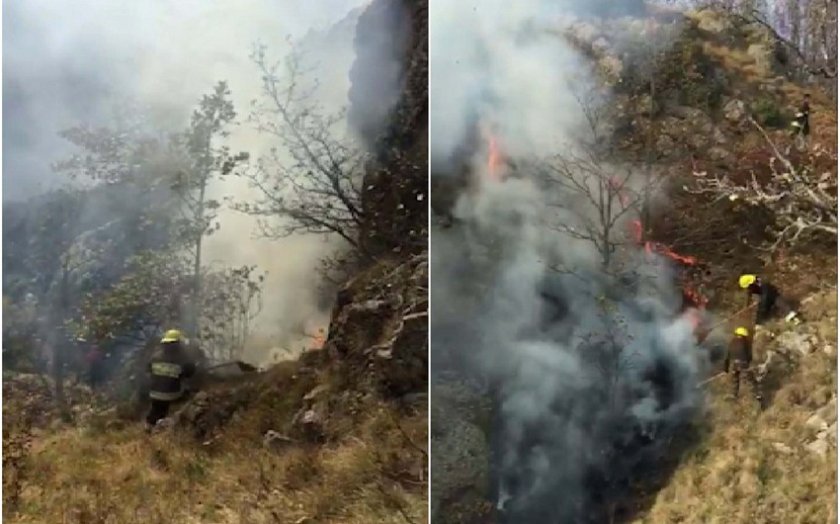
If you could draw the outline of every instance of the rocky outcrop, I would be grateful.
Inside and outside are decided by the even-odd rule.
[[[428,299],[426,293],[428,278],[428,260],[424,253],[401,262],[383,261],[350,282],[341,292],[331,320],[330,335],[325,348],[337,361],[343,363],[349,372],[368,377],[375,383],[378,390],[388,396],[397,397],[426,389],[427,365]]]
[[[837,312],[836,307],[836,288],[810,295],[803,300],[801,306],[801,313],[807,322],[795,327],[779,322],[757,330],[755,344],[764,355],[757,364],[758,373],[764,383],[775,384],[784,383],[795,368],[802,365],[802,360],[828,356],[831,362],[837,355],[833,344],[836,333]],[[803,420],[801,448],[825,458],[831,450],[837,449],[837,400],[836,393],[823,404],[812,407],[809,415]],[[793,449],[788,445],[780,444],[784,449],[777,447],[780,452]]]
[[[444,524],[459,522],[471,522],[490,511],[487,502],[490,491],[490,443],[488,438],[491,408],[487,400],[468,388],[456,382],[433,386],[432,420],[432,470],[436,475],[431,487],[431,508],[432,522]]]
[[[406,0],[375,0],[367,9],[360,19],[356,32],[365,33],[365,20],[375,20],[385,15],[374,15],[378,12],[403,11],[409,21],[405,26],[399,25],[409,35],[394,35],[389,40],[402,42],[405,38],[405,51],[402,55],[399,97],[371,148],[374,157],[363,180],[362,206],[365,219],[362,225],[361,242],[372,256],[390,253],[398,255],[423,252],[427,246],[428,195],[427,190],[428,48],[428,5],[426,1],[410,2]],[[365,89],[363,84],[356,83],[351,89],[350,99],[362,97],[354,92]],[[361,56],[356,62],[364,60]]]

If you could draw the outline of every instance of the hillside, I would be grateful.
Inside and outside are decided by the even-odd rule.
[[[388,115],[388,132],[376,137],[379,153],[366,169],[363,235],[369,257],[338,291],[324,347],[303,353],[298,360],[281,362],[263,371],[205,383],[200,391],[176,408],[160,429],[147,436],[136,408],[92,395],[87,386],[68,384],[65,389],[71,420],[61,421],[52,397],[53,383],[43,376],[8,372],[3,379],[4,522],[143,523],[316,523],[424,522],[427,518],[427,284],[425,128],[426,103],[426,3],[377,0],[358,13],[357,38],[370,30],[367,24],[377,10],[404,9],[411,23],[399,29],[407,31],[398,102]]]
[[[797,164],[809,158],[791,147],[789,124],[806,91],[812,95],[811,146],[829,151],[819,170],[831,173],[826,185],[836,192],[836,104],[816,87],[803,85],[788,74],[785,57],[765,28],[710,9],[698,11],[655,10],[641,16],[595,19],[584,17],[550,32],[573,45],[602,86],[594,96],[604,98],[608,149],[624,161],[654,172],[662,180],[641,237],[696,260],[689,280],[705,296],[714,331],[692,359],[709,366],[699,380],[720,372],[720,349],[736,325],[753,325],[754,310],[743,312],[743,293],[737,286],[737,275],[756,272],[780,286],[785,295],[801,303],[805,322],[796,328],[777,321],[757,330],[755,348],[768,404],[759,411],[745,390],[738,404],[727,400],[728,376],[697,388],[699,410],[687,426],[664,433],[666,441],[635,458],[643,465],[624,471],[620,462],[603,466],[603,479],[545,474],[570,501],[596,505],[586,522],[766,522],[832,523],[836,518],[836,240],[826,235],[806,236],[804,241],[765,251],[776,218],[738,200],[690,192],[701,173],[719,175],[733,181],[768,180],[774,143]],[[509,385],[491,383],[495,367],[476,365],[462,347],[477,351],[493,342],[493,322],[508,322],[504,317],[482,318],[486,295],[506,298],[525,311],[555,311],[549,305],[525,305],[486,253],[504,259],[503,241],[521,250],[525,242],[515,235],[517,221],[504,222],[493,237],[488,215],[470,223],[455,203],[471,190],[478,191],[467,167],[463,173],[439,173],[433,180],[433,253],[447,252],[454,244],[485,241],[470,260],[461,255],[450,271],[459,276],[486,272],[486,278],[463,283],[458,305],[435,301],[433,324],[432,501],[433,522],[509,522],[499,472],[506,455],[533,445],[533,463],[515,468],[514,473],[549,470],[551,439],[576,443],[556,451],[558,463],[604,451],[563,425],[565,433],[539,435],[546,418],[563,409],[563,399],[545,400],[556,385],[546,384],[503,404],[496,398]],[[543,408],[547,413],[525,426],[535,436],[522,438],[516,450],[500,444],[500,425],[516,406],[522,410]],[[547,338],[545,334],[533,347],[524,344],[515,351],[535,353],[538,364],[562,375],[563,368],[538,350]],[[506,194],[516,199],[517,158],[511,159]],[[587,307],[581,297],[570,297],[557,316]],[[458,330],[447,317],[477,318],[469,328]],[[512,214],[492,192],[484,204]],[[522,363],[521,375],[538,377],[537,370]],[[449,275],[442,261],[432,274]],[[524,521],[541,521],[523,508]],[[509,387],[525,389],[516,375]],[[537,500],[558,501],[556,493]],[[564,379],[577,385],[573,373]],[[618,444],[631,452],[634,444]],[[524,277],[519,266],[513,275]]]

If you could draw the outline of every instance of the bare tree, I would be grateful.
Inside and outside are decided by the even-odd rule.
[[[696,5],[720,8],[747,22],[757,24],[765,28],[776,41],[789,52],[791,56],[809,76],[830,80],[837,78],[837,0],[791,0],[784,2],[774,2],[772,6],[756,0],[704,0],[697,2],[690,2]],[[835,87],[837,82],[831,82]]]
[[[599,253],[603,270],[609,269],[613,261],[613,256],[620,246],[639,242],[641,231],[636,234],[628,234],[630,225],[642,226],[639,218],[646,201],[653,192],[660,179],[651,173],[646,177],[639,176],[641,172],[633,165],[619,159],[611,161],[602,128],[607,122],[606,109],[599,99],[590,94],[578,96],[578,102],[592,138],[566,148],[568,152],[555,155],[547,160],[542,167],[539,178],[546,187],[550,206],[566,212],[565,216],[551,222],[549,226],[574,239],[590,242]]]
[[[543,179],[554,196],[550,198],[550,205],[571,214],[553,222],[551,227],[574,239],[590,242],[598,250],[603,269],[609,268],[618,247],[628,243],[627,224],[640,211],[646,192],[634,189],[632,185],[634,170],[627,166],[612,166],[604,163],[596,157],[588,153],[556,155],[547,165]]]
[[[696,172],[694,186],[684,188],[690,193],[710,195],[719,200],[727,199],[732,202],[741,202],[767,210],[775,218],[771,228],[773,239],[768,248],[773,250],[782,244],[795,245],[804,235],[821,234],[837,240],[837,154],[816,144],[801,159],[794,160],[781,151],[762,127],[754,119],[749,120],[764,137],[770,151],[769,166],[769,178],[760,178],[754,173],[745,182],[737,182],[725,174],[721,175]]]
[[[338,128],[346,122],[344,112],[326,115],[317,100],[317,82],[308,82],[300,51],[294,48],[284,62],[281,75],[279,63],[269,64],[264,46],[258,46],[251,56],[262,74],[263,98],[253,104],[252,120],[259,131],[277,139],[279,146],[259,160],[255,168],[243,174],[260,195],[256,202],[241,202],[234,204],[237,209],[257,217],[263,234],[273,239],[299,233],[338,235],[355,248],[362,249],[357,234],[364,218],[361,194],[361,183],[366,156],[353,140]]]

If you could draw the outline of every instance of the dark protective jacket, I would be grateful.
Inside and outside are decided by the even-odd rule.
[[[779,297],[779,291],[774,285],[760,280],[750,285],[747,289],[747,306],[751,301],[752,295],[758,295],[757,321],[761,323],[769,318]]]
[[[734,336],[731,340],[728,346],[726,356],[724,362],[724,370],[728,372],[729,368],[731,362],[739,361],[749,365],[752,361],[752,343],[750,337]]]
[[[148,367],[151,377],[150,391],[149,395],[153,400],[172,401],[179,399],[184,393],[182,380],[195,374],[196,365],[190,360],[182,346],[178,343],[164,344],[153,354]]]

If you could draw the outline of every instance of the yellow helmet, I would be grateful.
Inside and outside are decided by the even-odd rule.
[[[161,340],[161,343],[165,343],[180,342],[182,339],[182,334],[180,330],[175,329],[171,329],[166,332],[164,336]]]
[[[747,328],[743,327],[737,327],[734,332],[736,336],[744,337],[748,337],[749,335]]]
[[[741,288],[746,289],[755,282],[757,278],[756,275],[750,274],[744,274],[739,277],[739,284]]]

